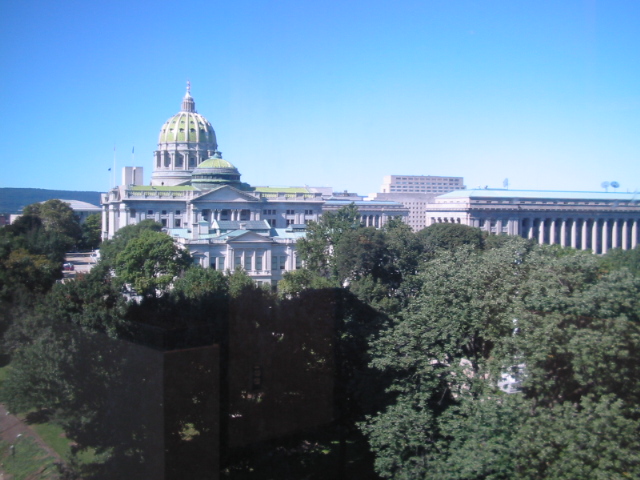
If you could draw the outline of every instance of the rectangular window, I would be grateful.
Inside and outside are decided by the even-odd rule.
[[[235,256],[234,267],[236,269],[238,269],[242,267],[242,257],[240,256]]]
[[[135,218],[136,212],[136,210],[135,209],[131,209],[130,212],[130,216],[131,218]]]
[[[287,257],[285,256],[281,256],[280,259],[280,264],[279,266],[280,270],[285,270],[286,263]]]
[[[292,215],[294,214],[294,210],[286,210],[286,214],[288,215]]]
[[[258,271],[262,271],[263,267],[263,256],[260,252],[256,254],[255,265],[255,269]]]
[[[181,210],[176,210],[175,213],[175,215],[181,215]]]
[[[292,219],[287,219],[286,221],[286,225],[289,226],[294,224],[294,220]]]
[[[162,219],[161,222],[162,226],[165,227],[167,226],[167,221],[166,219]]]
[[[300,256],[298,255],[296,255],[295,258],[295,268],[298,269],[302,268],[302,260]]]
[[[147,215],[152,215],[154,214],[153,210],[148,210],[147,213]]]
[[[274,271],[278,269],[278,257],[273,255],[272,254],[271,261],[271,270]]]
[[[175,219],[174,222],[174,227],[176,228],[180,228],[181,226],[181,220],[179,219]]]
[[[166,210],[162,210],[162,215],[167,215],[167,211]]]

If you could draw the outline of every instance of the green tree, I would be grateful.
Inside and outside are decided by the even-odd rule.
[[[82,225],[82,236],[80,244],[82,249],[93,250],[97,249],[101,242],[102,234],[102,222],[101,215],[96,213],[97,214],[92,214],[87,217]]]
[[[432,252],[438,249],[445,249],[450,250],[462,245],[470,245],[475,248],[482,248],[484,243],[482,232],[480,229],[460,224],[450,223],[436,223],[418,232],[419,237],[423,243],[426,250]]]
[[[173,239],[164,233],[151,230],[142,230],[138,236],[129,241],[124,249],[116,256],[115,267],[116,274],[122,282],[131,284],[139,294],[148,295],[155,295],[158,290],[163,290],[185,269],[193,263],[191,257],[187,251],[176,245]]]
[[[51,233],[56,235],[67,245],[67,249],[75,248],[80,242],[82,237],[82,229],[77,217],[68,203],[55,199],[41,203],[37,203],[26,206],[23,210],[23,215],[31,216],[35,216],[41,219],[46,230]]]
[[[636,246],[636,248],[629,250],[623,250],[618,248],[610,250],[602,257],[602,262],[605,269],[610,270],[625,268],[629,269],[630,272],[637,276],[640,276],[640,246]]]
[[[385,410],[361,424],[375,453],[377,470],[384,478],[493,479],[522,478],[619,478],[638,476],[640,467],[636,460],[639,427],[637,407],[640,389],[632,379],[637,378],[640,355],[640,282],[626,271],[602,275],[598,258],[588,253],[532,245],[523,239],[513,238],[485,252],[466,247],[437,253],[420,274],[423,288],[388,331],[375,344],[373,365],[394,378],[391,390],[397,396]],[[507,396],[497,388],[499,380],[509,372],[521,379],[521,393]],[[599,439],[589,440],[597,430]]]
[[[278,292],[280,296],[288,298],[300,295],[304,290],[313,289],[333,288],[335,285],[330,280],[315,273],[310,270],[305,268],[297,270],[284,272],[283,278],[278,284]]]
[[[162,228],[161,224],[149,219],[150,220],[144,220],[136,224],[126,226],[121,228],[114,234],[113,238],[102,243],[100,255],[101,262],[109,265],[113,268],[116,262],[117,255],[124,250],[130,241],[139,236],[142,232],[147,230],[155,232],[160,232]]]
[[[353,203],[341,208],[337,211],[324,213],[318,222],[310,222],[307,227],[307,233],[305,238],[299,240],[296,245],[297,252],[303,260],[306,267],[319,275],[336,280],[338,276],[337,271],[338,264],[335,254],[335,249],[344,234],[352,230],[361,228],[357,207]]]

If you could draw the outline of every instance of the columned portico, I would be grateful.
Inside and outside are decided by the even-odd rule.
[[[628,249],[637,246],[639,241],[640,203],[634,194],[615,192],[554,192],[495,189],[478,189],[474,190],[459,190],[435,197],[426,207],[427,223],[450,222],[455,218],[461,218],[464,224],[476,227],[493,234],[507,233],[529,239],[535,239],[540,243],[590,250],[598,254],[603,254],[614,248]]]

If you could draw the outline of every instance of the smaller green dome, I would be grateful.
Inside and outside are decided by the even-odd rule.
[[[205,189],[223,185],[229,185],[238,186],[241,184],[240,179],[241,175],[235,166],[231,163],[223,159],[220,152],[216,151],[214,156],[201,162],[192,172],[192,185],[197,188]]]
[[[237,170],[235,166],[228,161],[215,156],[203,161],[199,164],[198,169],[235,169]]]

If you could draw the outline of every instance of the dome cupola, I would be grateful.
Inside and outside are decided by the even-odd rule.
[[[178,185],[186,183],[190,180],[192,170],[204,160],[211,157],[217,149],[217,143],[214,130],[210,122],[203,116],[197,113],[194,100],[190,92],[190,85],[188,81],[186,94],[183,98],[180,111],[165,122],[160,131],[157,150],[154,155],[154,168],[152,179],[152,185]]]

